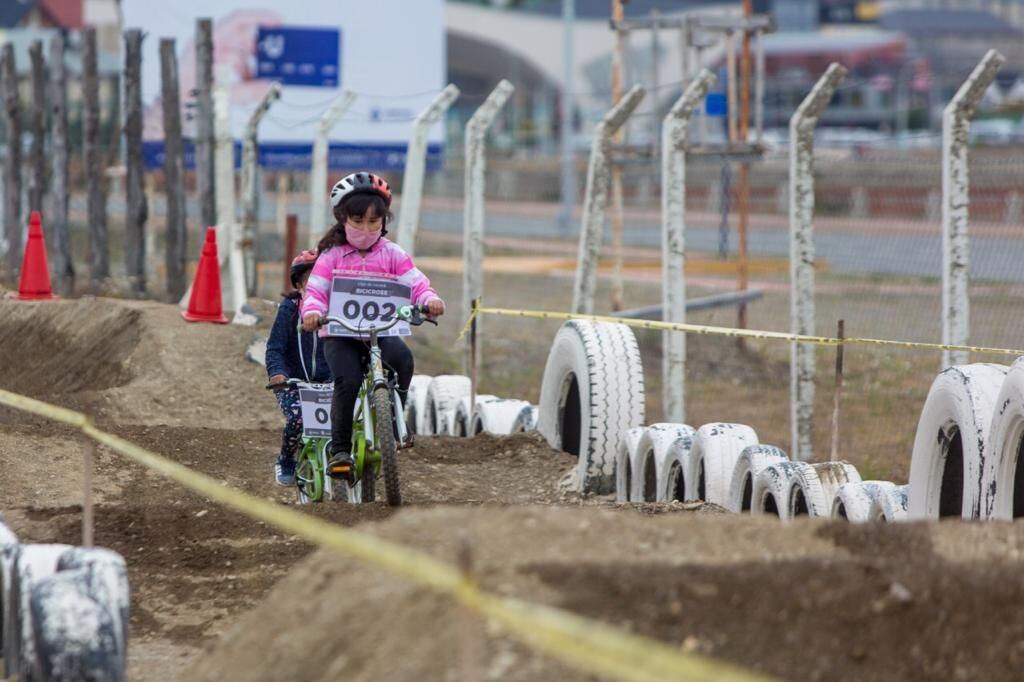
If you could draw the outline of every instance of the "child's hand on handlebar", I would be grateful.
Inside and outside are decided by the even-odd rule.
[[[432,299],[426,304],[428,313],[431,317],[438,317],[444,314],[446,308],[444,302],[438,298]]]
[[[306,314],[302,321],[302,327],[303,331],[309,332],[317,330],[320,325],[320,314],[316,312],[311,312]]]

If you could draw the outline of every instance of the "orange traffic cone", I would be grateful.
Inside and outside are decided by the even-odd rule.
[[[45,244],[42,230],[41,217],[39,211],[31,211],[28,238],[25,248],[19,283],[19,288],[16,298],[25,300],[36,299],[52,299],[57,298],[53,295],[49,273]]]
[[[218,255],[217,254],[216,233],[214,228],[208,227],[194,281],[187,311],[181,313],[184,320],[192,322],[209,322],[225,324],[229,321],[223,314]]]

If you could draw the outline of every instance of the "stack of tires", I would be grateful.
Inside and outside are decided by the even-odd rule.
[[[426,435],[445,435],[461,437],[469,437],[482,433],[502,435],[536,430],[537,408],[524,400],[504,399],[488,394],[476,394],[474,404],[470,405],[471,386],[469,378],[461,375],[442,375],[434,377],[423,375],[415,375],[411,383],[406,406],[406,418],[411,432]]]
[[[80,548],[58,544],[21,544],[0,518],[0,629],[5,677],[19,676],[22,681],[125,680],[129,594],[125,562],[120,555],[106,549]]]

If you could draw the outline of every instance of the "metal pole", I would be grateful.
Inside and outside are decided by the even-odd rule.
[[[761,144],[763,137],[764,106],[765,68],[764,33],[761,29],[755,32],[756,37],[755,48],[755,128],[756,132],[755,139],[755,143]]]
[[[737,75],[734,34],[730,31],[725,34],[725,44],[727,63],[727,121],[728,141],[730,146],[738,140],[737,119]]]
[[[124,125],[126,177],[126,199],[127,205],[125,247],[126,270],[134,293],[140,296],[145,294],[146,284],[146,249],[145,226],[148,215],[148,208],[144,185],[143,142],[143,115],[141,87],[142,32],[136,28],[124,32],[125,50],[125,121]]]
[[[310,178],[310,206],[309,233],[310,247],[313,248],[326,231],[328,222],[327,195],[327,184],[329,141],[330,132],[354,101],[356,97],[355,92],[345,89],[321,117],[313,145],[313,154]]]
[[[217,224],[215,196],[214,143],[213,103],[212,99],[213,75],[213,53],[212,20],[208,18],[196,19],[196,116],[195,165],[199,197],[200,222],[204,226],[211,226]]]
[[[837,337],[840,341],[836,350],[835,385],[833,405],[830,461],[838,461],[839,437],[840,407],[843,384],[844,341],[844,320],[839,319],[837,329]]]
[[[942,225],[943,243],[943,345],[967,345],[969,333],[969,300],[968,291],[969,257],[968,222],[969,188],[968,142],[969,124],[984,93],[1005,61],[1005,57],[995,50],[989,50],[943,111]],[[964,351],[943,351],[942,367],[968,363],[968,353]]]
[[[690,83],[665,117],[662,128],[662,187],[663,255],[662,308],[664,321],[685,323],[686,303],[685,272],[685,187],[686,149],[691,117],[717,78],[709,71],[703,68],[696,78]],[[662,332],[663,360],[662,366],[664,411],[667,422],[685,423],[685,374],[686,338],[684,333]]]
[[[460,93],[460,89],[453,84],[449,84],[438,95],[425,110],[416,117],[413,126],[413,132],[407,150],[403,175],[401,202],[399,213],[397,242],[410,256],[414,255],[416,234],[418,226],[424,179],[427,148],[427,137],[430,127],[439,121]]]
[[[815,255],[813,231],[814,196],[813,157],[813,132],[819,117],[847,72],[846,68],[837,63],[832,63],[797,109],[790,121],[790,157],[789,180],[791,333],[813,336],[815,332],[814,283],[814,265]],[[796,343],[791,345],[791,455],[794,460],[807,461],[813,457],[813,408],[815,383],[814,345]]]
[[[474,315],[472,318],[469,336],[469,375],[471,380],[470,403],[470,415],[475,411],[477,390],[478,386],[478,368],[479,364],[477,335],[478,331],[478,316]],[[470,314],[473,314],[479,306],[480,299],[476,298],[471,300],[471,307]]]
[[[258,280],[255,243],[258,234],[258,220],[259,172],[257,138],[259,124],[274,101],[281,97],[281,85],[275,81],[253,111],[246,126],[242,154],[242,176],[241,183],[243,195],[243,218],[241,246],[243,255],[245,290],[248,296],[256,295]]]
[[[660,11],[656,8],[651,10],[651,89],[653,94],[651,101],[651,150],[652,158],[656,158],[659,151],[661,137],[660,132],[661,119],[659,117],[658,105],[660,94],[659,66],[660,54],[659,27]]]
[[[503,78],[470,119],[465,129],[464,226],[463,254],[464,258],[463,279],[463,301],[474,301],[482,296],[483,273],[482,268],[484,221],[485,173],[486,162],[485,153],[485,135],[500,111],[514,91],[514,86]],[[467,370],[476,364],[477,358],[468,356],[473,350],[467,346],[467,356],[465,363]]]
[[[100,146],[100,115],[97,40],[95,27],[86,27],[83,31],[83,49],[82,58],[84,110],[83,114],[84,160],[87,188],[87,206],[89,238],[90,283],[93,291],[99,291],[103,282],[109,278],[109,252],[106,208],[105,177]]]
[[[622,265],[623,255],[623,210],[622,171],[621,166],[613,162],[611,168],[611,220],[613,260],[611,290],[611,307],[614,312],[622,309],[623,299]],[[621,25],[624,19],[623,0],[612,0],[612,22],[614,33],[611,78],[611,102],[613,107],[621,101],[623,86],[622,70],[625,44],[625,32]],[[612,141],[616,146],[622,146],[623,140],[620,126],[613,134]]]
[[[749,191],[749,182],[750,162],[742,159],[739,170],[738,205],[739,210],[738,237],[737,290],[747,291],[749,275],[748,249]],[[744,30],[742,40],[740,66],[740,85],[739,142],[744,145],[748,143],[750,108],[751,42],[750,31]],[[747,328],[747,305],[741,302],[737,307],[737,326],[741,329]],[[753,14],[752,0],[743,0],[743,15],[748,18]],[[737,339],[737,344],[740,349],[745,349],[745,341],[742,337]]]
[[[64,59],[65,47],[63,36],[58,33],[50,41],[50,62],[49,97],[53,129],[53,170],[51,190],[52,194],[52,215],[49,221],[51,232],[54,236],[55,270],[58,291],[63,295],[73,294],[75,272],[72,258],[68,223],[69,187],[69,162],[66,72]]]
[[[561,126],[560,131],[561,153],[561,207],[559,217],[559,223],[562,234],[570,234],[573,210],[576,202],[576,180],[575,165],[572,142],[573,132],[573,72],[574,68],[573,27],[575,19],[575,0],[562,0],[563,40],[563,86],[560,107]]]
[[[174,39],[160,39],[162,101],[164,134],[164,164],[167,208],[165,256],[167,293],[171,300],[179,299],[186,290],[187,235],[183,175],[183,157],[178,68]]]
[[[610,173],[608,156],[611,137],[625,122],[642,100],[645,91],[641,85],[635,85],[618,104],[611,108],[594,128],[586,185],[572,308],[573,313],[593,314],[599,257],[610,184]]]

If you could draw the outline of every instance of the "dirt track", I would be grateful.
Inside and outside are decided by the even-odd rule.
[[[1024,532],[1019,524],[950,524],[857,528],[813,521],[783,527],[771,520],[686,512],[681,506],[617,507],[604,500],[581,501],[559,493],[557,482],[574,461],[532,437],[423,440],[402,462],[407,506],[397,513],[384,506],[319,505],[308,512],[410,544],[450,561],[459,542],[473,542],[478,575],[490,590],[556,605],[673,643],[792,679],[1015,679],[1024,661],[1024,622],[1018,617]],[[133,590],[131,679],[292,679],[303,669],[302,679],[447,679],[456,674],[459,615],[446,601],[342,558],[313,553],[313,548],[228,511],[100,450],[96,541],[126,556]],[[169,305],[87,299],[35,305],[0,303],[0,386],[92,412],[106,429],[259,496],[290,504],[293,495],[271,484],[271,467],[278,437],[276,405],[264,391],[262,369],[241,359],[252,329],[183,324]],[[44,420],[0,409],[0,510],[24,540],[78,542],[80,535],[78,436]],[[490,679],[582,679],[488,627],[484,663]]]

